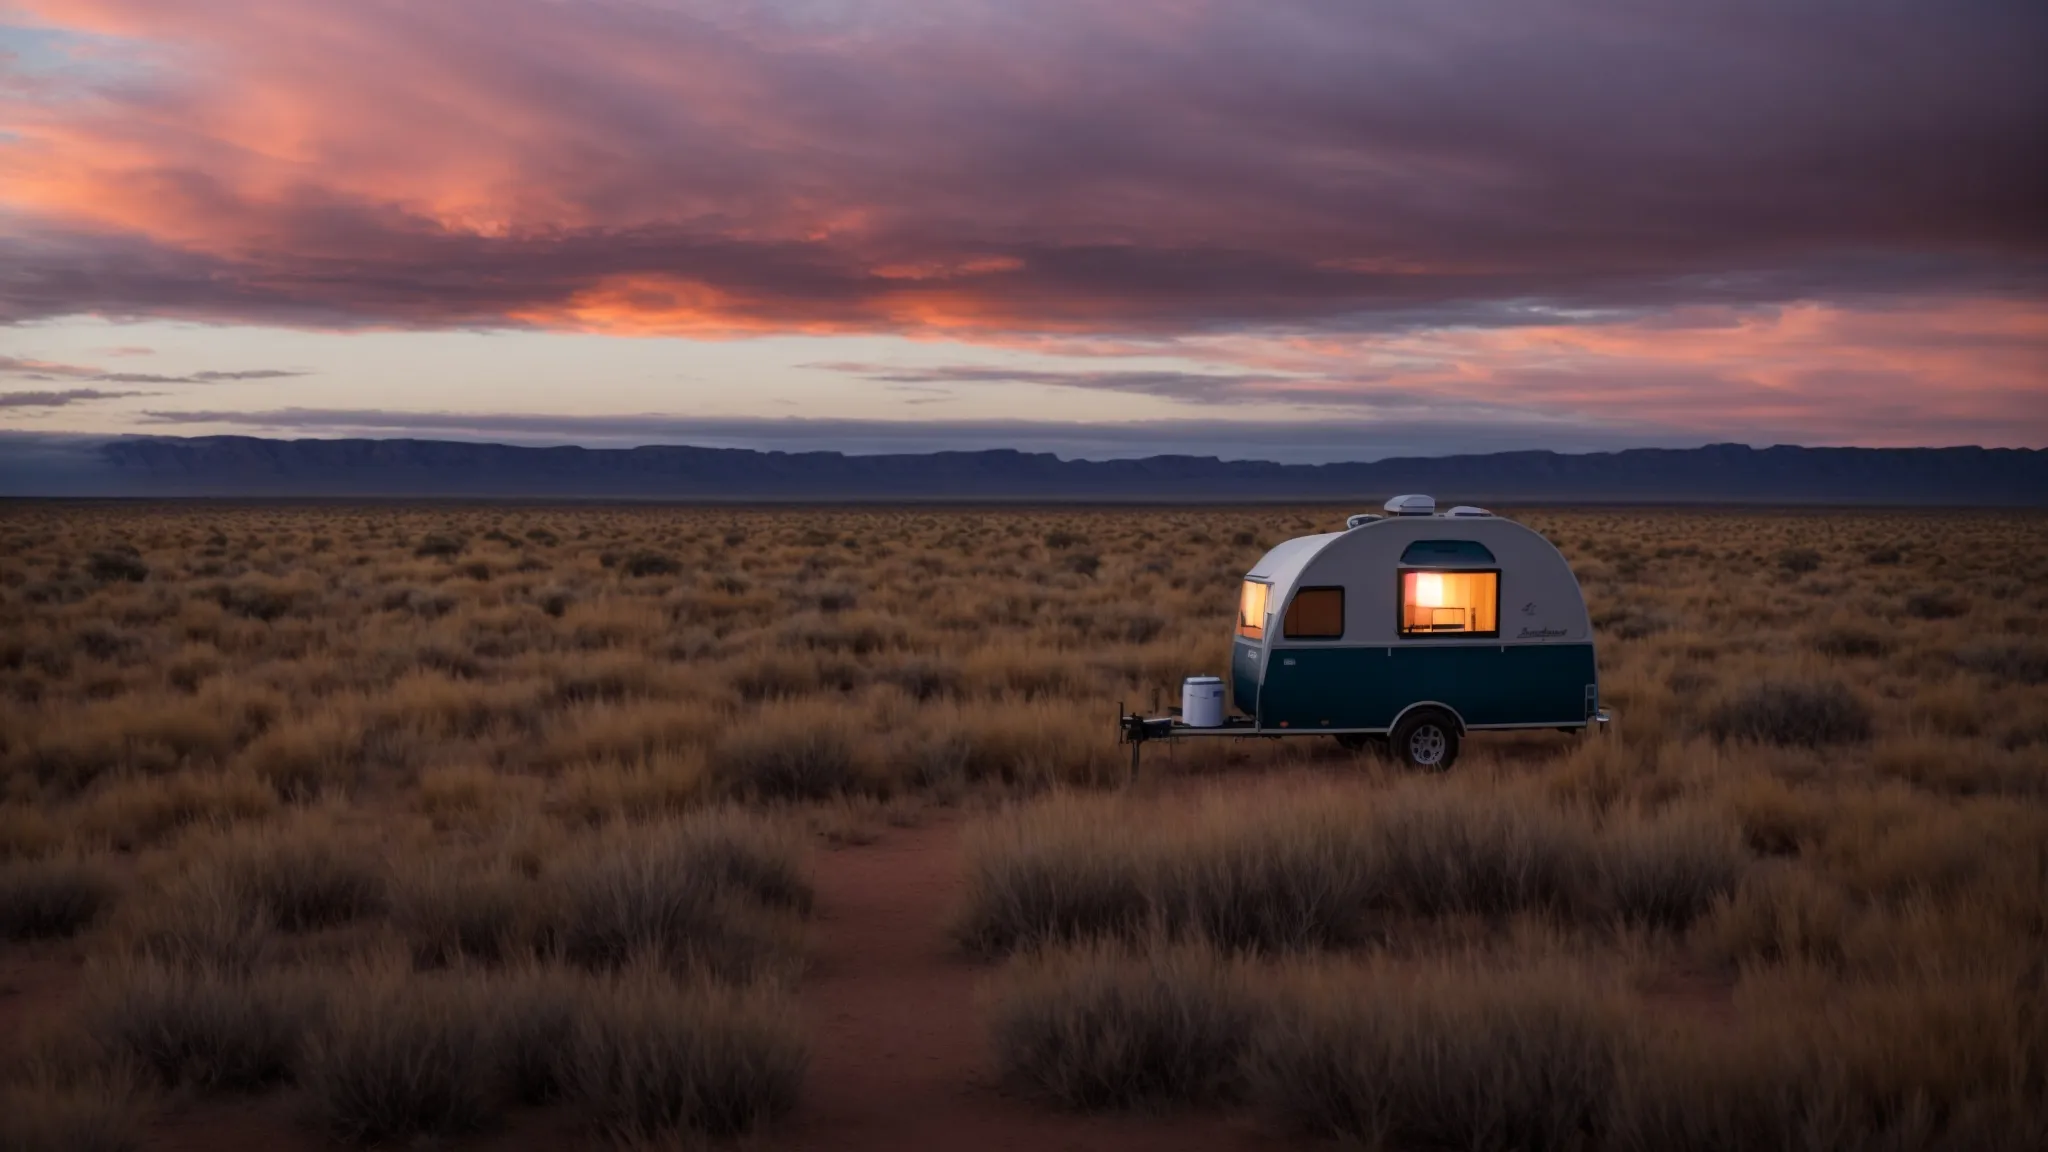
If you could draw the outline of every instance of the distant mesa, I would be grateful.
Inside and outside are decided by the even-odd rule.
[[[292,440],[224,437],[128,437],[17,451],[28,441],[14,437],[0,447],[13,459],[0,467],[0,494],[228,497],[487,497],[711,500],[960,500],[1191,501],[1350,500],[1426,491],[1465,501],[1646,503],[1651,502],[1803,503],[2048,506],[2048,451],[2031,449],[1750,447],[1736,444],[1578,454],[1534,451],[1309,465],[1180,456],[1090,462],[1008,450],[869,455],[672,446],[596,449],[417,440]]]

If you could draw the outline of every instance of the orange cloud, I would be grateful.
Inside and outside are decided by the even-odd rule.
[[[1632,19],[1618,38],[1610,0],[1553,0],[1478,23],[1447,20],[1428,5],[1395,10],[1283,0],[1259,10],[1199,2],[792,6],[608,0],[14,0],[55,41],[0,103],[0,323],[88,313],[335,328],[520,326],[635,335],[887,332],[1086,355],[1179,354],[1304,376],[1289,396],[1400,390],[1471,402],[1650,411],[1704,423],[1725,412],[1819,429],[1833,420],[1910,435],[1921,411],[1982,420],[2040,403],[2048,310],[2048,178],[2034,156],[2048,128],[2048,83],[2026,47],[2048,28],[2038,4],[1959,15],[1888,9],[1856,16],[1856,55],[1827,20],[1787,21],[1748,7],[1713,23]]]

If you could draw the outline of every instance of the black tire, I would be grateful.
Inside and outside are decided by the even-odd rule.
[[[1455,763],[1460,747],[1459,726],[1450,715],[1438,709],[1418,709],[1405,715],[1390,734],[1391,753],[1396,761],[1418,771],[1445,772]]]

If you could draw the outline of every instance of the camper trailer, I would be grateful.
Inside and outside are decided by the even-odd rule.
[[[1121,737],[1135,745],[1161,737],[1330,735],[1355,748],[1382,742],[1396,758],[1421,769],[1443,770],[1453,763],[1466,733],[1488,730],[1604,727],[1590,621],[1577,580],[1559,551],[1537,532],[1469,505],[1440,513],[1427,495],[1406,495],[1387,501],[1384,515],[1353,516],[1343,531],[1291,539],[1272,549],[1245,575],[1235,620],[1228,700],[1237,714],[1191,703],[1173,717],[1120,716]],[[1196,677],[1186,687],[1191,700],[1215,695],[1215,677]]]

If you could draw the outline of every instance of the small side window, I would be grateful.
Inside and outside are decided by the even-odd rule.
[[[1283,636],[1288,639],[1328,640],[1342,638],[1344,630],[1344,588],[1332,586],[1304,588],[1298,591],[1289,605],[1283,624]]]
[[[1270,586],[1266,584],[1247,580],[1242,586],[1237,632],[1238,636],[1262,640]]]
[[[1402,565],[1426,566],[1437,565],[1493,565],[1497,561],[1489,549],[1476,541],[1448,540],[1418,540],[1409,545],[1399,560]]]

